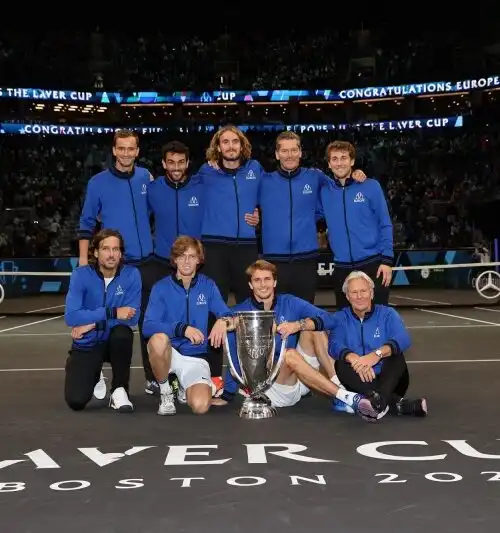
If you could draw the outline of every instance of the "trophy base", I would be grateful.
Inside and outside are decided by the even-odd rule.
[[[244,402],[239,412],[239,417],[246,419],[265,419],[273,417],[277,415],[277,410],[271,404],[267,397],[260,397],[256,398],[247,398]]]

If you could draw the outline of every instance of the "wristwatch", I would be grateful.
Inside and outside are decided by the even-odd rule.
[[[376,354],[379,359],[382,359],[383,355],[382,350],[380,349],[376,349],[374,353]]]
[[[300,331],[305,331],[306,329],[306,320],[304,319],[300,319],[299,321]]]

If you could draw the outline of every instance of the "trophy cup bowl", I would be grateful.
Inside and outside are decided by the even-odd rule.
[[[255,310],[237,312],[235,324],[236,356],[241,371],[241,375],[237,370],[234,363],[227,336],[225,342],[228,360],[232,374],[240,383],[251,392],[244,402],[239,412],[239,417],[247,419],[260,419],[269,418],[276,415],[277,411],[272,405],[265,393],[272,385],[281,367],[285,350],[286,343],[283,339],[279,357],[275,360],[276,334],[275,312],[269,311]]]

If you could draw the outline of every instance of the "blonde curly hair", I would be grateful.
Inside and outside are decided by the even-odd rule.
[[[226,125],[219,129],[214,135],[211,140],[208,148],[206,151],[206,157],[207,161],[219,162],[221,158],[220,145],[220,138],[224,133],[229,131],[235,134],[239,138],[241,145],[241,156],[240,154],[241,161],[248,161],[251,157],[252,147],[248,139],[240,129],[233,125]]]

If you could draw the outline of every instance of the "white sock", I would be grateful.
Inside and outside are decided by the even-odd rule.
[[[346,389],[340,381],[337,375],[336,374],[332,376],[331,381],[332,382],[340,388],[342,389]]]
[[[351,392],[341,388],[336,394],[336,398],[343,402],[352,407],[354,400],[358,395],[359,397],[358,393]]]
[[[167,377],[167,380],[160,382],[159,381],[160,394],[163,395],[168,394],[172,394],[172,391]]]

